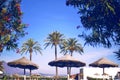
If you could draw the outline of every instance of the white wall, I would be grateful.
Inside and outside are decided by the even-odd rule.
[[[84,74],[83,78],[85,78],[82,80],[87,80],[87,77],[97,77],[95,78],[100,77],[102,78],[103,76],[102,77],[103,71],[103,69],[101,68],[87,67],[85,67],[80,69],[83,69],[83,76]],[[117,73],[118,72],[120,72],[120,68],[105,68],[104,71],[104,73],[108,74],[108,76],[104,76],[104,77],[109,78],[109,76],[112,76],[113,79]],[[96,74],[98,75],[95,75]]]

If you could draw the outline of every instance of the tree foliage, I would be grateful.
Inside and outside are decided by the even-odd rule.
[[[64,35],[59,32],[55,31],[55,32],[50,33],[46,39],[45,42],[44,46],[45,44],[45,48],[51,45],[51,48],[56,45],[60,45],[64,39]]]
[[[1,53],[4,49],[8,50],[15,49],[17,46],[17,41],[18,41],[20,37],[22,37],[26,34],[25,31],[26,25],[22,23],[21,19],[22,15],[21,9],[20,6],[21,0],[0,0],[0,51]]]
[[[118,60],[120,60],[120,48],[119,50],[114,52],[115,53]]]
[[[20,50],[19,49],[19,53],[23,54],[24,53],[29,53],[30,55],[30,62],[32,59],[32,55],[34,51],[37,55],[37,51],[38,52],[41,54],[43,53],[41,51],[42,49],[38,41],[34,41],[34,40],[30,38],[31,39],[29,39],[25,42],[23,44]]]
[[[51,46],[51,49],[54,45],[55,49],[55,59],[57,59],[57,45],[61,46],[59,45],[61,45],[63,40],[64,40],[64,35],[59,32],[55,31],[55,32],[50,33],[47,37],[45,41],[45,45],[44,43],[46,49],[48,46]]]
[[[61,54],[63,51],[64,55],[68,53],[72,56],[73,54],[73,52],[77,52],[81,54],[82,54],[83,50],[83,48],[79,42],[78,44],[78,40],[75,39],[77,38],[70,38],[68,39],[63,41],[62,45],[60,46],[61,50]]]
[[[92,46],[96,46],[101,45],[105,47],[108,47],[109,48],[115,45],[118,46],[120,45],[120,0],[67,0],[66,3],[66,5],[70,5],[78,8],[79,9],[78,14],[80,15],[80,19],[84,29],[90,32],[86,33],[86,31],[84,31],[78,36],[81,37],[85,40],[85,45],[87,44]],[[120,49],[117,51],[115,51],[116,54],[118,59],[120,60]],[[77,29],[81,28],[79,27],[81,26],[77,26]]]
[[[102,45],[105,47],[111,48],[110,47],[115,44],[116,45],[120,44],[120,0],[67,0],[66,3],[66,5],[70,5],[78,8],[79,9],[78,14],[80,14],[80,19],[82,23],[84,28],[87,30],[89,30],[89,34],[86,34],[86,32],[81,32],[83,33],[79,35],[79,37],[83,37],[84,38],[86,42],[85,44],[88,44],[93,46]]]

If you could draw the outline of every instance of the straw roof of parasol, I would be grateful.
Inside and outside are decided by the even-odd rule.
[[[33,69],[31,70],[36,69],[38,69],[38,65],[37,65],[24,57],[20,58],[20,59],[9,62],[8,63],[9,66],[14,67],[18,67],[24,69]]]
[[[115,63],[105,58],[100,58],[100,59],[88,65],[90,66],[97,67],[102,67],[100,68],[107,67],[118,67],[118,64]]]
[[[66,56],[61,57],[56,60],[54,60],[48,63],[48,65],[52,66],[65,67],[82,67],[86,65],[85,63],[78,60],[69,55],[64,55]]]

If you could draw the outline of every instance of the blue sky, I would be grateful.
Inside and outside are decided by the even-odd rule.
[[[29,24],[28,28],[26,31],[29,33],[24,38],[20,39],[19,44],[19,46],[28,39],[31,38],[32,38],[36,41],[38,41],[43,49],[42,51],[43,55],[37,54],[38,55],[34,54],[33,57],[33,62],[34,62],[39,65],[39,70],[38,68],[37,72],[44,73],[48,73],[55,74],[55,68],[48,65],[48,62],[54,59],[54,48],[51,49],[49,46],[47,49],[44,49],[44,41],[48,35],[50,33],[54,31],[58,31],[63,34],[64,34],[66,38],[77,38],[82,45],[84,44],[84,43],[83,39],[78,38],[77,36],[83,29],[80,28],[79,30],[77,29],[76,28],[77,25],[81,25],[79,16],[77,13],[77,9],[73,7],[69,6],[69,7],[65,5],[66,0],[45,0],[22,0],[22,4],[21,5],[23,13],[23,18],[22,18],[24,23]],[[119,62],[116,58],[114,53],[113,55],[113,51],[118,48],[116,47],[109,49],[104,48],[100,47],[94,48],[90,46],[85,46],[84,49],[84,54],[82,55],[78,55],[80,54],[76,53],[72,56],[74,57],[81,61],[85,62],[87,65],[98,59],[102,57],[106,57],[111,60],[112,60],[117,63]],[[29,54],[25,54],[21,55],[16,53],[15,51],[9,51],[11,52],[4,51],[1,56],[1,60],[8,61],[6,62],[11,61],[20,58],[23,56],[29,58]],[[59,68],[59,74],[66,74],[66,68]],[[73,68],[72,73],[77,73],[79,72],[79,68]],[[60,57],[63,55],[59,53],[60,50],[58,48],[58,57]]]

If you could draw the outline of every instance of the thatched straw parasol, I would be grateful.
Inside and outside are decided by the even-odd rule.
[[[100,68],[107,67],[118,67],[118,64],[115,63],[105,58],[100,58],[100,59],[90,64],[89,65],[89,66],[96,67],[102,67]]]
[[[8,61],[8,65],[12,67],[16,67],[24,69],[24,76],[25,74],[25,69],[32,69],[30,70],[38,69],[38,65],[37,65],[24,57],[20,58],[20,59],[9,62]]]
[[[118,67],[118,64],[115,63],[105,58],[101,58],[96,61],[88,65],[94,67],[98,67],[103,68],[103,75],[105,75],[104,70],[105,67]]]
[[[68,67],[82,67],[86,65],[85,63],[78,60],[67,54],[67,55],[64,56],[59,58],[56,60],[54,60],[48,63],[48,65],[52,66],[63,67],[67,67],[67,70],[68,74],[67,72],[68,76],[68,80],[69,79],[69,75],[70,75],[68,71]]]
[[[68,55],[62,56],[64,57],[59,58],[56,60],[54,60],[48,63],[48,65],[52,66],[65,67],[82,67],[86,65],[85,63],[78,60],[67,54]]]

